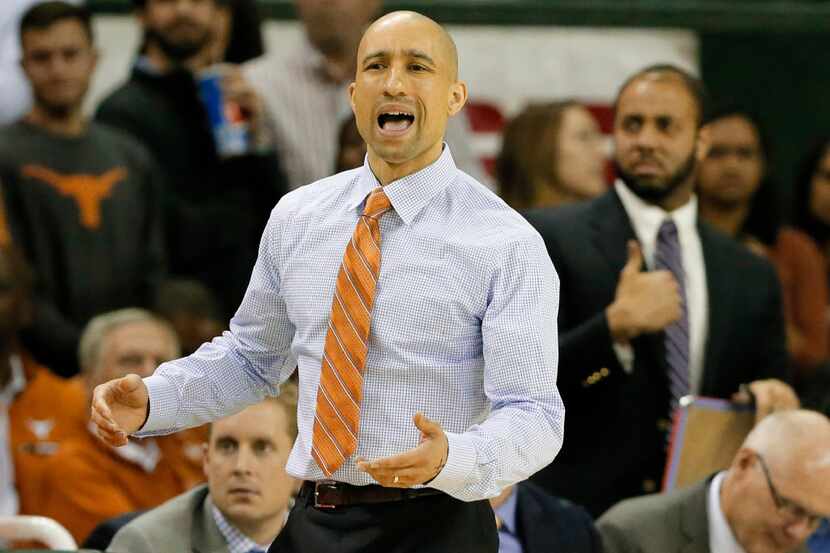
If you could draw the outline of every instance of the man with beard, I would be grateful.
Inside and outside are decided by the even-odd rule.
[[[563,452],[554,463],[538,473],[533,479],[550,492],[582,504],[596,516],[623,498],[656,491],[663,471],[670,413],[688,393],[730,399],[744,383],[755,400],[759,419],[769,412],[799,405],[786,380],[788,376],[780,288],[772,265],[697,219],[697,201],[693,193],[696,164],[707,152],[710,131],[704,126],[704,89],[698,79],[673,66],[652,66],[637,73],[622,86],[617,97],[614,131],[616,168],[620,178],[611,191],[591,202],[529,213],[527,218],[541,233],[560,275],[563,292],[559,315],[561,367],[559,383],[569,416]]]
[[[47,2],[30,9],[21,20],[22,67],[33,89],[34,106],[22,120],[0,130],[0,175],[11,238],[22,250],[37,274],[32,325],[23,333],[27,348],[43,363],[66,377],[77,372],[76,353],[81,330],[90,318],[101,312],[131,305],[147,305],[153,300],[163,267],[161,222],[156,191],[160,177],[149,154],[132,138],[116,130],[87,121],[81,108],[97,61],[88,11],[65,2]]]
[[[236,67],[222,66],[221,87],[227,109],[241,112],[249,126],[249,147],[237,155],[223,155],[215,140],[207,109],[200,98],[199,80],[215,61],[214,28],[219,12],[219,0],[135,0],[136,12],[144,31],[144,47],[129,80],[101,103],[96,118],[125,130],[139,139],[154,155],[166,177],[163,193],[166,237],[170,272],[175,276],[198,280],[206,284],[219,298],[224,317],[229,316],[238,305],[244,293],[256,255],[260,236],[269,214],[284,190],[283,180],[267,129],[263,123],[264,111],[258,96],[247,84]]]

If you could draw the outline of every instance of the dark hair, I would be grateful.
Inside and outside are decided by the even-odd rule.
[[[22,45],[24,33],[31,30],[44,30],[61,21],[72,19],[80,22],[90,42],[94,42],[94,35],[91,22],[91,13],[87,8],[70,4],[62,1],[49,1],[34,6],[24,13],[21,19],[19,28],[20,40]]]
[[[821,161],[830,151],[830,134],[815,141],[813,146],[800,163],[794,187],[794,202],[795,206],[794,225],[804,231],[820,244],[830,239],[830,225],[822,221],[813,214],[810,207],[810,202],[813,177]]]
[[[171,319],[182,313],[214,320],[221,320],[220,311],[217,299],[211,290],[199,281],[182,279],[171,279],[163,282],[159,287],[156,297],[154,311],[166,319]]]
[[[777,183],[769,177],[769,172],[766,168],[759,186],[750,201],[749,213],[738,234],[751,236],[759,240],[769,247],[775,244],[784,219],[784,213]],[[710,112],[709,123],[732,117],[741,118],[750,124],[755,130],[758,136],[762,159],[767,169],[772,163],[773,155],[772,146],[767,132],[760,118],[754,110],[743,106],[731,105],[723,105]]]
[[[618,106],[619,99],[627,87],[635,81],[648,74],[670,74],[676,76],[692,97],[696,105],[698,114],[698,118],[697,123],[699,128],[709,120],[709,103],[708,94],[702,80],[696,77],[689,72],[677,66],[670,64],[657,64],[646,67],[634,74],[625,81],[618,90],[614,105],[615,114]]]
[[[557,158],[560,131],[565,112],[570,108],[580,105],[574,101],[566,100],[557,102],[529,104],[506,125],[503,134],[502,146],[496,161],[496,178],[499,185],[499,194],[513,209],[527,209],[535,207],[539,187],[555,181],[554,169]]]
[[[228,42],[224,56],[224,61],[229,63],[240,64],[263,55],[265,50],[261,27],[261,19],[256,2],[252,0],[230,0],[229,6],[231,21]]]

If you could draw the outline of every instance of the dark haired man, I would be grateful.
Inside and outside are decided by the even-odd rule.
[[[68,376],[77,372],[76,351],[81,328],[94,314],[129,305],[145,305],[151,301],[164,266],[157,193],[159,175],[148,153],[135,140],[115,130],[87,121],[81,110],[97,60],[88,10],[63,2],[45,2],[29,10],[21,19],[22,66],[34,92],[34,107],[21,121],[0,130],[0,173],[11,234],[33,266],[38,277],[33,324],[26,334],[26,341],[33,354],[57,372]]]
[[[264,120],[263,104],[235,67],[227,65],[215,69],[214,26],[223,0],[134,0],[137,17],[144,31],[144,47],[128,81],[102,102],[95,117],[133,135],[150,150],[166,177],[163,191],[166,242],[171,275],[202,281],[218,296],[225,320],[235,310],[244,293],[256,255],[260,236],[269,214],[284,190],[284,183]],[[215,139],[207,109],[200,96],[200,80],[209,69],[220,71],[225,114],[231,111],[246,118],[250,129],[248,145],[231,152],[222,149],[221,142]]]
[[[635,74],[618,92],[614,129],[616,169],[620,178],[613,189],[596,200],[559,209],[530,212],[527,217],[543,236],[565,289],[559,314],[561,370],[559,383],[569,416],[562,456],[534,477],[548,491],[586,506],[595,516],[623,498],[655,491],[663,472],[669,416],[682,397],[692,393],[729,399],[745,383],[756,397],[759,418],[772,410],[797,406],[797,400],[787,383],[787,360],[779,283],[771,264],[697,220],[697,200],[693,194],[696,166],[709,147],[709,130],[703,126],[705,106],[702,84],[683,70],[670,66],[653,66]]]

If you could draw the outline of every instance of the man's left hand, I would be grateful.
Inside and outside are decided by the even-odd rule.
[[[421,431],[421,437],[418,446],[405,452],[385,458],[373,460],[358,459],[357,465],[359,469],[367,473],[383,486],[405,488],[426,483],[437,476],[446,462],[448,453],[448,440],[439,423],[430,420],[421,413],[417,413],[413,418],[414,425]]]
[[[741,403],[747,403],[751,401],[750,393],[755,398],[756,416],[756,424],[768,415],[776,411],[796,409],[800,408],[800,401],[792,388],[786,383],[776,379],[767,379],[752,382],[747,386],[748,390],[742,390],[733,396],[733,401]]]

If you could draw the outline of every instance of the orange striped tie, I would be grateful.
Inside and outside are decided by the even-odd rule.
[[[337,279],[324,349],[313,430],[312,455],[326,476],[330,477],[356,450],[363,379],[372,309],[381,260],[379,218],[392,207],[382,188],[376,188],[369,195],[362,215],[346,248]]]

